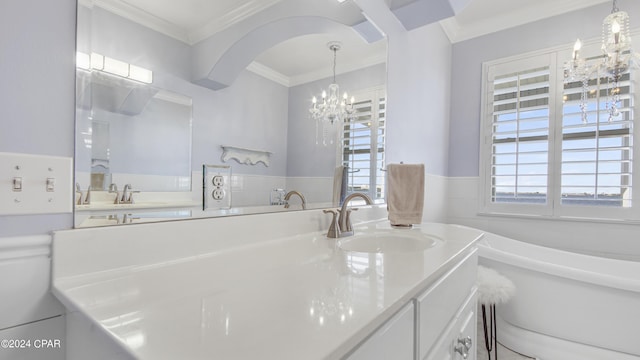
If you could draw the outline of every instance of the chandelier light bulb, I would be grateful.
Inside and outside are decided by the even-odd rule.
[[[621,27],[620,29],[620,25],[617,20],[614,19],[611,26],[611,31],[614,33],[620,33]]]
[[[611,26],[611,31],[614,35],[614,44],[619,44],[620,40],[620,32],[621,28],[619,23],[614,19]]]
[[[579,56],[579,52],[582,46],[580,39],[577,39],[574,45],[573,52],[573,60],[576,60]]]
[[[575,43],[574,46],[574,51],[579,51],[581,49],[582,45],[581,40],[578,38]]]

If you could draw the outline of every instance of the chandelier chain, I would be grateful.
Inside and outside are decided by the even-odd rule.
[[[332,49],[334,54],[333,59],[333,83],[336,83],[336,65],[337,51],[337,47],[333,47]]]
[[[619,12],[619,10],[617,6],[617,0],[613,0],[613,6],[611,14],[612,12],[612,14],[618,12]]]

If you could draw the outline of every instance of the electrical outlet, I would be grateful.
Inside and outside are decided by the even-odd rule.
[[[203,210],[214,209],[227,209],[231,207],[231,170],[230,166],[210,165],[203,165]]]
[[[213,190],[212,196],[214,200],[220,200],[224,199],[225,193],[225,191],[224,190],[220,188],[217,188]]]
[[[222,187],[224,184],[224,177],[220,175],[214,175],[212,181],[213,185],[217,187]]]

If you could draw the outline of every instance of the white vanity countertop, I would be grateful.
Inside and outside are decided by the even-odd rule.
[[[53,292],[70,311],[80,311],[137,359],[270,359],[287,360],[340,359],[420,291],[439,276],[443,266],[465,254],[482,235],[480,231],[460,226],[439,224],[424,224],[411,230],[392,230],[399,232],[422,231],[443,240],[425,251],[377,253],[346,252],[340,249],[334,239],[327,239],[323,233],[312,233],[248,245],[206,255],[164,263],[54,279]],[[377,221],[356,226],[356,237],[381,228],[391,232],[388,221]]]

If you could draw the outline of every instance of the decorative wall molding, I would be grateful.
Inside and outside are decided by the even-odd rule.
[[[251,149],[231,146],[221,145],[223,152],[221,158],[224,163],[232,159],[236,160],[239,164],[254,165],[261,162],[268,167],[270,164],[270,159],[272,152]]]
[[[0,261],[5,261],[40,256],[45,256],[47,257],[51,255],[51,244],[52,240],[50,235],[36,235],[32,236],[6,237],[0,237]]]

